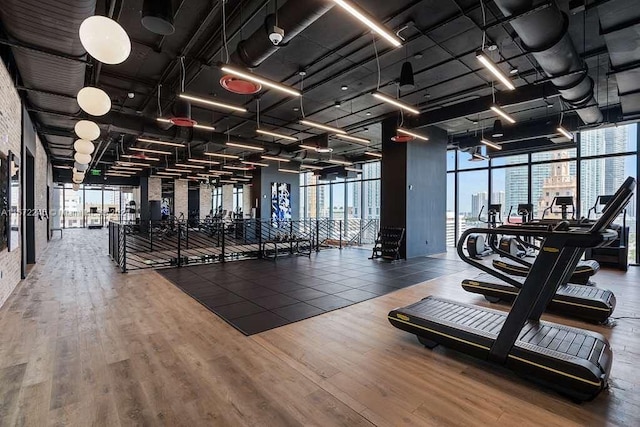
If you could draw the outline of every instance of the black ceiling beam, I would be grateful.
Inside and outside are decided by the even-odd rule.
[[[410,126],[414,128],[419,128],[436,125],[454,119],[469,116],[473,116],[488,111],[493,103],[493,96],[489,95],[474,100],[468,101],[431,111],[415,119],[413,118],[409,119]],[[531,85],[519,87],[516,91],[509,91],[499,92],[497,100],[502,107],[514,106],[548,98],[556,97],[559,95],[555,88],[549,83],[538,85]]]
[[[17,40],[9,40],[4,38],[0,38],[0,44],[9,46],[17,49],[28,50],[40,53],[49,56],[73,62],[78,62],[90,67],[93,66],[93,63],[83,58],[87,55],[82,55],[81,57],[77,57],[65,54],[49,49],[42,47],[35,46],[27,43],[21,42]]]

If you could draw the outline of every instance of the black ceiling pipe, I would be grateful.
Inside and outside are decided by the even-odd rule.
[[[265,24],[246,39],[239,42],[236,52],[231,56],[231,62],[244,65],[249,68],[256,68],[281,47],[286,45],[296,36],[330,10],[336,3],[325,0],[307,0],[303,2],[295,1],[289,1],[277,11],[278,17],[276,25],[284,30],[284,39],[276,46],[270,41],[269,35],[276,21],[274,15],[269,15],[265,20]]]
[[[603,116],[593,96],[593,81],[587,74],[587,66],[581,59],[568,32],[568,17],[553,3],[548,6],[532,13],[526,14],[510,22],[511,25],[521,39],[525,49],[531,53],[561,94],[564,100],[573,107],[580,108],[576,111],[585,124],[599,123],[603,120]],[[495,0],[496,4],[503,14],[508,17],[526,12],[532,9],[534,2],[530,0]]]

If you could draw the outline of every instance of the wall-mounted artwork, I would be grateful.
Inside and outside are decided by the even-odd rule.
[[[271,183],[271,220],[273,228],[279,228],[282,222],[290,221],[292,217],[291,202],[291,184],[287,183]]]
[[[20,172],[18,158],[10,150],[7,165],[8,173],[3,174],[3,176],[8,176],[9,188],[9,214],[8,245],[9,251],[13,251],[19,247],[20,241]]]

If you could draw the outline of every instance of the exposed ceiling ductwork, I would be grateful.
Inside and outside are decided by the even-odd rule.
[[[250,36],[239,43],[236,51],[231,58],[231,62],[243,65],[250,68],[256,68],[280,48],[285,46],[295,37],[330,10],[336,3],[325,0],[307,0],[303,2],[295,1],[289,1],[277,11],[277,21],[275,15],[268,15],[265,20],[264,26],[258,29]],[[269,40],[269,34],[278,21],[276,25],[284,30],[284,35],[281,42],[276,45]]]
[[[589,124],[599,123],[603,120],[603,116],[594,97],[594,82],[588,74],[587,66],[581,59],[568,32],[568,18],[553,2],[532,12],[528,13],[533,7],[535,3],[531,0],[496,0],[495,2],[506,18],[523,14],[511,21],[511,25],[521,39],[524,46],[531,53],[559,91],[565,101],[574,108],[584,123]]]
[[[624,116],[630,118],[640,118],[640,7],[632,2],[616,0],[612,0],[597,6],[600,20],[600,30],[604,38],[610,53],[610,59],[617,82],[621,105]]]

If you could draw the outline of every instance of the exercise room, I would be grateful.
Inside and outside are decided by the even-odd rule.
[[[637,178],[640,171],[640,4],[635,0],[190,0],[3,0],[0,9],[0,352],[0,426],[514,426],[640,426],[640,337],[640,270]]]

